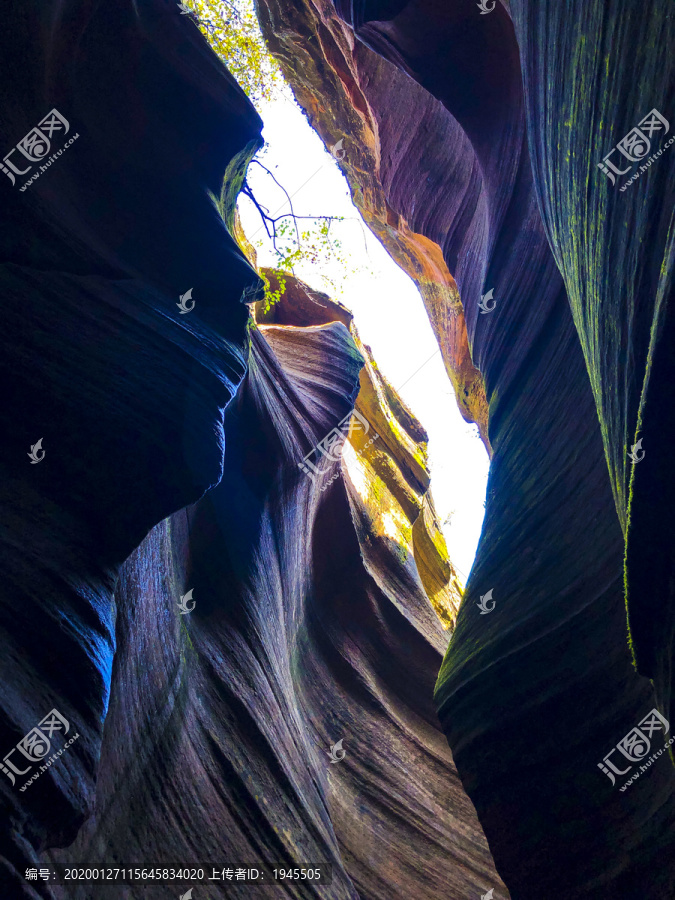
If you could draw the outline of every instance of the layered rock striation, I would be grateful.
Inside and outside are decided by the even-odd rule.
[[[3,354],[0,636],[0,883],[3,898],[91,897],[92,887],[54,888],[24,871],[58,862],[74,865],[333,864],[332,885],[285,884],[286,896],[352,898],[503,896],[654,900],[675,894],[673,769],[662,745],[672,711],[673,578],[667,526],[670,501],[673,166],[666,147],[672,119],[673,19],[660,3],[498,3],[483,16],[474,2],[259,0],[264,31],[316,129],[331,146],[343,139],[343,168],[367,223],[420,287],[464,416],[477,422],[493,455],[484,531],[463,602],[430,499],[424,431],[384,379],[344,309],[292,280],[285,299],[249,329],[242,294],[258,277],[234,241],[234,202],[263,123],[179,5],[155,0],[98,4],[9,2],[2,13]],[[167,886],[95,888],[96,895],[166,897]],[[266,896],[281,889],[213,884],[213,896]],[[596,163],[609,157],[626,170],[616,185]],[[627,465],[625,452],[642,437],[646,455]],[[488,616],[476,608],[487,594],[495,603]]]
[[[241,293],[259,278],[234,241],[234,202],[251,155],[260,144],[261,120],[190,20],[176,5],[155,0],[95,6],[75,1],[57,4],[11,3],[3,10],[3,190],[4,384],[0,553],[4,577],[0,598],[3,690],[0,700],[0,894],[5,898],[167,897],[168,885],[54,885],[29,872],[64,864],[78,868],[331,863],[332,884],[273,887],[208,884],[211,896],[436,897],[449,890],[463,896],[500,883],[472,804],[463,789],[432,704],[433,685],[459,604],[459,590],[429,494],[424,431],[380,373],[345,312],[325,298],[304,309],[298,283],[267,321],[249,330]],[[299,465],[320,442],[326,451],[307,475]],[[340,456],[341,436],[351,421],[348,445]]]
[[[71,0],[65,3],[9,2],[2,9],[2,252],[3,322],[0,364],[3,384],[1,469],[0,704],[0,893],[3,898],[51,896],[47,884],[26,882],[25,873],[45,848],[69,845],[93,807],[103,731],[110,702],[118,610],[112,594],[121,564],[160,520],[197,499],[221,478],[224,441],[222,414],[245,374],[247,353],[246,310],[239,301],[244,287],[257,279],[214,206],[226,167],[240,171],[260,143],[261,121],[243,93],[196,30],[169,4],[155,0],[92,5]],[[56,753],[67,733],[77,738],[53,765],[44,736]],[[189,315],[180,313],[179,298],[191,288],[195,306]],[[223,205],[233,207],[238,187],[234,176]],[[54,709],[61,718],[35,732]]]
[[[426,447],[428,436],[401,398],[380,372],[368,346],[363,344],[353,323],[353,316],[343,305],[312,289],[292,276],[285,274],[282,299],[267,309],[262,301],[255,305],[256,322],[266,325],[305,327],[340,322],[346,326],[364,362],[359,378],[359,386],[354,408],[364,421],[354,421],[342,454],[343,466],[366,506],[372,529],[380,535],[396,536],[402,557],[413,559],[424,589],[445,629],[453,627],[461,598],[459,578],[450,560],[431,497]],[[276,272],[262,269],[273,292],[277,287]]]
[[[460,775],[476,807],[500,873],[514,897],[658,898],[675,893],[673,775],[661,724],[648,735],[656,756],[635,782],[620,790],[648,758],[644,742],[630,759],[613,749],[656,707],[671,721],[672,577],[665,516],[670,499],[670,375],[667,348],[672,286],[671,209],[673,166],[665,151],[626,191],[615,190],[597,164],[654,106],[668,123],[672,92],[672,20],[660,2],[638,10],[625,3],[495,5],[483,15],[474,2],[305,0],[298,4],[259,0],[264,31],[311,122],[328,143],[345,134],[343,167],[359,207],[378,181],[396,220],[438,245],[461,299],[471,357],[484,382],[489,413],[488,438],[494,451],[483,535],[436,690],[436,700]],[[632,468],[624,454],[640,433],[654,455]],[[626,532],[630,637],[640,673],[633,668],[625,617],[623,563]],[[496,607],[482,616],[476,606],[489,591]],[[634,479],[629,517],[626,503],[628,474]],[[651,134],[655,148],[663,139],[663,127]]]
[[[289,885],[283,895],[302,897],[437,897],[450,890],[457,896],[479,892],[499,882],[473,809],[462,788],[432,704],[433,683],[448,639],[438,617],[453,621],[460,594],[428,493],[424,432],[380,374],[355,333],[347,310],[289,277],[283,297],[252,330],[248,375],[225,415],[227,443],[222,481],[200,501],[159,524],[123,566],[116,594],[119,640],[101,760],[96,812],[61,858],[78,864],[101,852],[108,861],[176,858],[191,866],[209,859],[263,861],[283,867],[320,861],[334,865],[331,886]],[[281,889],[211,883],[210,896],[266,896]],[[190,591],[193,612],[181,616],[177,603]],[[144,896],[165,896],[165,888],[154,888]]]
[[[442,199],[452,192],[462,164],[454,158],[450,167],[442,149],[448,141],[447,122],[436,99],[397,70],[385,65],[358,40],[351,29],[333,13],[329,0],[313,3],[287,3],[282,0],[262,0],[257,6],[263,34],[313,128],[332,150],[350,186],[353,202],[390,255],[417,285],[441,350],[446,370],[454,387],[459,409],[466,421],[476,423],[488,451],[487,422],[488,411],[483,378],[471,359],[465,317],[456,282],[443,255],[443,238],[454,216]],[[409,201],[411,188],[415,188],[416,204]]]

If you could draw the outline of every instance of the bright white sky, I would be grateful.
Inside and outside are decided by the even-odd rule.
[[[475,427],[463,421],[421,298],[412,280],[397,266],[363,222],[350,197],[348,186],[337,164],[291,98],[285,95],[258,107],[265,125],[263,135],[268,145],[260,159],[290,194],[296,215],[343,216],[349,221],[331,223],[331,237],[339,239],[351,269],[362,267],[370,270],[347,274],[342,265],[331,263],[322,269],[305,262],[295,267],[295,274],[315,289],[329,294],[351,309],[360,338],[370,346],[378,366],[428,432],[432,493],[452,561],[465,584],[472,564],[482,525],[489,459]],[[275,258],[260,217],[251,201],[242,196],[238,206],[247,237],[257,246],[259,266],[274,266]],[[283,193],[260,167],[254,164],[249,167],[248,182],[258,202],[274,216],[290,211]],[[331,290],[321,276],[321,271],[342,287],[342,294]],[[344,135],[343,150],[349,155],[349,135]],[[312,223],[299,221],[301,229]],[[451,524],[444,523],[451,512]]]

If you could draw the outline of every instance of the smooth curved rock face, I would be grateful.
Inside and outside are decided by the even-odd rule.
[[[23,792],[21,788],[40,766],[15,752],[0,773],[0,893],[3,898],[46,896],[47,886],[26,884],[24,871],[43,847],[69,844],[91,809],[115,646],[114,581],[120,564],[159,520],[198,498],[221,477],[224,444],[223,413],[245,373],[247,344],[242,289],[256,277],[225,227],[210,193],[219,198],[225,168],[233,171],[221,208],[228,215],[238,188],[237,173],[260,142],[261,120],[193,25],[171,4],[154,0],[108,4],[19,2],[2,5],[2,165],[0,170],[3,320],[0,365],[3,386],[1,467],[0,562],[3,573],[0,604],[0,761],[55,708],[80,737]],[[179,297],[191,288],[195,305],[188,314],[178,310]],[[62,745],[54,731],[54,751]]]
[[[673,503],[672,457],[675,434],[672,349],[673,345],[673,306],[675,150],[675,108],[673,104],[675,24],[668,4],[651,2],[638,8],[620,3],[569,4],[564,16],[570,23],[563,34],[557,13],[517,1],[511,7],[523,54],[524,83],[534,86],[527,93],[527,115],[533,150],[533,163],[544,222],[564,278],[593,386],[618,513],[627,538],[626,586],[632,647],[639,672],[653,679],[660,707],[670,720],[675,719],[672,685],[675,650],[675,582],[670,534]],[[561,57],[584,73],[584,80],[559,78]],[[581,84],[594,83],[594,102],[590,105]],[[613,166],[606,176],[599,167],[607,155]],[[555,91],[540,92],[534,85],[555,84]],[[637,464],[628,456],[638,439]],[[527,36],[538,35],[535,53]],[[572,130],[565,123],[571,119],[577,124]]]
[[[372,529],[380,536],[397,536],[401,558],[412,558],[425,592],[445,629],[453,627],[462,595],[458,576],[450,559],[431,496],[426,447],[428,435],[398,394],[381,374],[368,346],[361,342],[350,311],[323,293],[313,290],[296,278],[285,273],[282,299],[265,311],[262,301],[255,306],[257,322],[286,326],[318,325],[338,321],[347,327],[365,363],[359,377],[359,391],[354,407],[374,431],[372,435],[356,417],[343,456],[344,464],[363,504],[367,507]],[[277,290],[276,272],[263,268],[262,273],[268,280],[272,291]]]
[[[435,200],[450,211],[441,234],[414,228],[438,242],[461,295],[473,359],[484,377],[490,410],[489,439],[494,450],[484,531],[458,620],[437,684],[436,699],[463,783],[476,806],[499,871],[514,897],[659,898],[675,893],[673,771],[666,752],[623,792],[621,786],[640,769],[611,750],[665,697],[670,675],[672,628],[657,600],[668,592],[671,557],[662,517],[672,488],[661,489],[654,554],[639,556],[653,533],[646,506],[669,459],[670,411],[662,410],[668,431],[654,440],[655,468],[635,471],[634,521],[628,541],[629,600],[638,660],[643,646],[644,672],[658,674],[657,691],[631,667],[623,602],[622,459],[626,434],[632,434],[653,304],[666,311],[671,269],[666,264],[658,286],[657,267],[667,253],[669,204],[657,205],[660,183],[671,197],[670,174],[644,188],[655,219],[640,216],[640,231],[632,235],[636,215],[602,227],[621,232],[629,255],[613,255],[614,239],[592,261],[595,284],[604,279],[601,295],[583,282],[584,234],[603,239],[582,214],[586,205],[606,223],[605,188],[586,188],[600,160],[598,134],[607,134],[607,114],[598,115],[590,87],[599,73],[616,87],[612,102],[617,110],[625,95],[636,103],[632,69],[636,53],[610,58],[594,49],[613,32],[633,42],[629,15],[619,22],[620,5],[594,4],[569,21],[565,5],[515,3],[516,29],[503,6],[481,16],[475,3],[337,3],[339,11],[368,47],[405,71],[446,107],[444,139],[415,147],[423,173],[441,156],[453,174],[452,186],[439,179],[437,196],[414,169],[400,189],[399,209],[426,210]],[[616,334],[609,335],[624,284],[622,265],[629,267],[631,285],[644,278],[646,319],[635,339],[635,360],[628,365],[618,349],[622,334],[630,334],[631,315],[619,314]],[[395,98],[388,90],[390,67],[382,60],[379,93],[368,98],[379,119],[415,117],[417,90],[398,82]],[[652,361],[656,376],[646,395],[643,413],[655,419],[673,384],[662,349],[669,328],[666,313]],[[326,47],[337,26],[331,4],[306,2],[301,16]],[[338,73],[351,67],[377,81],[375,61],[357,42],[346,63],[326,52],[325,64]],[[641,69],[644,86],[671,45],[669,24],[659,36],[664,46]],[[655,562],[656,577],[646,580],[652,595],[632,587],[641,559]],[[607,755],[625,774],[612,783],[599,767]],[[638,34],[645,35],[663,6],[651,5]],[[497,306],[483,315],[478,304],[489,290]],[[488,615],[476,607],[489,592],[496,605]],[[332,97],[316,93],[329,118]],[[621,410],[609,427],[605,421],[613,403]],[[656,236],[654,253],[636,248]],[[617,139],[630,129],[623,121],[615,126]],[[665,77],[653,78],[658,98]],[[653,752],[665,742],[654,732]],[[519,45],[528,49],[522,71]],[[528,147],[536,147],[534,174]]]
[[[429,476],[423,464],[425,433],[360,353],[348,329],[350,314],[325,298],[314,296],[307,328],[298,325],[302,286],[289,277],[285,298],[252,334],[250,369],[241,391],[226,412],[227,448],[222,482],[195,505],[158,525],[123,567],[116,598],[120,612],[112,702],[106,723],[95,815],[82,830],[77,842],[58,858],[76,862],[102,857],[119,860],[180,859],[191,865],[211,859],[289,865],[323,861],[334,864],[333,885],[326,888],[286,887],[283,896],[345,898],[477,896],[499,882],[473,808],[462,788],[433,706],[432,691],[447,637],[424,591],[432,576],[457,601],[441,547],[434,547],[435,517],[427,495]],[[358,413],[340,461],[311,456],[319,472],[310,477],[298,465],[355,407]],[[268,896],[265,890],[212,883],[208,896]],[[181,617],[176,603],[190,589],[195,609]],[[330,748],[340,740],[346,755],[331,763]],[[147,897],[166,897],[166,889],[154,888]]]
[[[487,435],[488,412],[482,375],[472,362],[463,307],[456,284],[441,249],[444,236],[455,223],[455,203],[444,202],[464,176],[464,163],[458,153],[448,154],[448,149],[455,146],[460,134],[439,101],[392,66],[386,64],[355,39],[352,30],[332,14],[329,0],[313,3],[288,3],[283,0],[258,0],[259,17],[265,38],[313,127],[334,153],[350,186],[353,202],[390,255],[415,282],[425,305],[455,392],[459,410],[467,422],[476,422],[487,450],[491,452]]]

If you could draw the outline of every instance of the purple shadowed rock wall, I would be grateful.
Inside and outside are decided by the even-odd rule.
[[[227,451],[222,482],[195,505],[159,524],[123,567],[116,598],[120,611],[112,700],[105,731],[95,816],[82,829],[75,845],[54,856],[80,866],[101,854],[109,864],[143,865],[149,859],[192,866],[202,863],[300,865],[321,861],[333,864],[333,884],[320,888],[307,884],[286,885],[281,896],[342,898],[437,897],[450,887],[458,896],[499,882],[473,809],[462,788],[433,707],[433,684],[448,640],[424,592],[412,553],[403,544],[378,532],[373,517],[384,496],[407,482],[410,490],[426,493],[388,448],[377,452],[389,461],[390,472],[380,484],[378,506],[356,474],[370,471],[378,458],[351,447],[356,464],[333,462],[312,479],[299,470],[298,462],[353,409],[363,362],[345,325],[331,320],[317,327],[267,325],[252,333],[250,370],[242,389],[226,412]],[[281,888],[212,882],[208,887],[210,897],[278,896]],[[193,611],[180,617],[176,603],[190,589]],[[145,897],[166,897],[167,887],[146,888]],[[340,740],[334,763],[329,748]]]
[[[613,748],[656,707],[668,718],[673,646],[673,573],[667,514],[671,500],[672,390],[668,343],[671,328],[673,163],[665,149],[626,192],[612,185],[596,164],[655,107],[668,127],[675,122],[672,19],[667,5],[510,3],[511,14],[499,3],[451,2],[353,2],[310,0],[292,6],[275,0],[259,0],[265,34],[302,102],[312,93],[316,99],[307,114],[319,132],[351,134],[341,92],[348,92],[360,117],[378,121],[379,170],[364,175],[345,169],[357,202],[361,183],[378,177],[394,216],[438,244],[461,297],[473,362],[483,375],[489,409],[489,442],[494,450],[485,523],[478,554],[436,689],[437,703],[462,780],[480,815],[497,867],[514,897],[664,897],[675,893],[673,775],[660,719],[642,728],[643,743],[624,756]],[[632,645],[642,677],[633,669],[626,620],[623,565],[625,528],[628,532],[627,582]],[[653,455],[633,468],[625,455],[640,434]],[[656,153],[667,140],[658,118],[645,124]],[[622,787],[659,748],[661,753],[633,785]],[[490,591],[496,607],[482,616],[476,605]],[[630,523],[627,528],[627,481],[634,470]],[[434,109],[420,99],[420,88],[440,102]],[[344,33],[344,23],[355,29],[356,42]],[[639,403],[644,421],[636,434]]]
[[[153,2],[8,4],[3,11],[3,299],[4,432],[0,516],[2,687],[0,714],[0,895],[4,898],[168,897],[189,885],[51,885],[37,873],[59,864],[77,868],[332,864],[332,885],[199,885],[212,896],[435,898],[449,890],[461,896],[501,884],[473,807],[464,791],[433,707],[433,686],[461,597],[431,500],[424,430],[382,377],[345,316],[325,297],[319,321],[302,308],[298,284],[271,321],[249,332],[241,292],[258,278],[232,239],[234,202],[250,156],[260,144],[261,119],[176,3]],[[309,478],[298,464],[357,407],[343,459],[329,441],[328,466]]]
[[[234,202],[263,123],[179,5],[167,0],[43,3],[13,0],[4,5],[1,68],[3,354],[0,642],[0,894],[12,899],[178,896],[179,886],[54,888],[23,873],[48,865],[298,865],[332,863],[332,885],[207,886],[210,895],[436,900],[495,892],[517,898],[660,900],[675,893],[673,771],[667,752],[640,768],[664,744],[664,715],[671,719],[675,582],[668,516],[672,503],[672,215],[675,169],[666,145],[675,119],[674,18],[663,3],[501,3],[439,0],[259,2],[267,37],[321,135],[358,134],[366,149],[346,174],[369,224],[420,286],[465,418],[476,419],[493,456],[484,531],[461,608],[430,497],[423,430],[381,377],[344,313],[323,299],[314,319],[298,292],[249,334],[241,294],[257,277],[232,238]],[[298,464],[355,409],[361,417],[341,456],[310,478]],[[597,164],[608,158],[626,171],[613,182]],[[625,454],[640,439],[646,454],[632,465]],[[488,616],[476,608],[487,594],[495,604]],[[456,622],[450,642],[439,622]],[[624,602],[624,552],[630,635]]]
[[[261,121],[235,81],[214,56],[196,28],[172,4],[155,0],[106,4],[21,2],[3,4],[1,69],[2,213],[2,424],[1,471],[0,738],[0,893],[3,898],[49,896],[47,884],[26,884],[24,870],[43,848],[70,844],[92,808],[103,727],[109,701],[117,616],[113,593],[118,567],[157,522],[199,497],[221,478],[224,441],[222,413],[244,375],[247,355],[246,308],[239,302],[243,289],[257,278],[225,227],[211,195],[219,199],[224,170],[231,167],[230,196],[223,196],[223,212],[232,212],[240,172],[260,142]],[[38,768],[67,736],[79,737],[54,764]],[[192,287],[196,307],[182,315],[176,303]],[[60,715],[44,733],[31,732],[54,708]],[[14,747],[30,732],[27,755]],[[39,779],[21,791],[22,785],[40,771]]]

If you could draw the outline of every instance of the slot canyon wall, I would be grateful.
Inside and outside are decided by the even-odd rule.
[[[52,858],[73,862],[101,858],[146,860],[171,855],[196,866],[200,859],[275,860],[284,866],[311,859],[333,863],[333,884],[320,890],[326,897],[386,896],[407,891],[432,899],[452,884],[458,893],[499,882],[474,812],[460,784],[432,705],[433,684],[448,640],[438,618],[453,622],[460,597],[428,493],[429,477],[424,464],[425,433],[381,377],[355,332],[350,336],[350,314],[326,298],[308,303],[305,286],[295,281],[252,336],[248,375],[225,416],[226,452],[222,480],[207,496],[159,524],[123,566],[116,592],[118,640],[111,706],[106,721],[94,816],[84,825],[75,844]],[[360,419],[340,460],[325,457],[320,473],[307,478],[297,463],[351,411],[355,402]],[[196,608],[184,619],[175,614],[176,600],[190,588]],[[334,767],[327,749],[341,736],[346,756]],[[233,886],[213,884],[209,896],[229,896]],[[313,896],[317,890],[300,885],[290,896]],[[238,894],[267,896],[265,889],[246,886]],[[165,887],[148,895],[166,897]]]
[[[331,886],[213,884],[193,889],[210,897],[475,898],[491,889],[501,898],[660,898],[675,895],[673,769],[666,753],[623,794],[597,766],[655,706],[669,718],[673,580],[668,542],[671,295],[673,166],[666,152],[623,194],[595,165],[653,107],[671,122],[673,24],[663,5],[511,3],[482,16],[474,2],[259,2],[263,32],[314,126],[329,145],[345,135],[344,171],[367,223],[420,288],[464,417],[477,423],[492,460],[485,524],[475,565],[463,599],[430,498],[424,430],[381,374],[343,307],[292,279],[281,303],[252,319],[241,295],[259,279],[234,239],[234,205],[250,158],[262,144],[260,118],[187,15],[170,1],[9,0],[4,6],[1,66],[3,355],[0,641],[0,894],[3,898],[178,897],[179,886],[58,887],[24,877],[27,868],[68,865],[333,864]],[[645,459],[630,467],[624,453],[644,433]],[[325,450],[319,472],[299,465],[321,441]],[[475,601],[492,589],[495,611],[481,617]],[[481,315],[478,304],[485,290],[494,290],[495,308]],[[346,755],[334,765],[328,751],[340,739]],[[630,632],[624,602],[624,552]]]
[[[10,2],[3,9],[2,99],[3,190],[1,277],[4,289],[1,530],[0,895],[4,898],[164,898],[179,894],[179,885],[53,885],[54,865],[120,867],[332,863],[333,883],[322,888],[303,883],[269,887],[214,882],[194,888],[194,895],[369,898],[461,896],[497,888],[506,896],[471,801],[461,784],[432,702],[434,684],[461,599],[429,492],[425,431],[380,374],[344,308],[294,282],[283,303],[253,326],[242,296],[259,278],[234,240],[234,205],[249,159],[261,145],[259,116],[188,17],[164,0],[99,4]],[[326,449],[320,471],[306,474],[298,466],[321,441]]]
[[[673,775],[662,718],[633,731],[655,709],[672,722],[673,562],[667,511],[672,498],[673,158],[667,147],[675,118],[673,69],[674,27],[670,4],[610,2],[439,2],[435,0],[306,0],[295,4],[258,0],[263,31],[311,124],[328,145],[342,138],[346,157],[340,161],[355,203],[386,246],[413,233],[434,242],[458,290],[473,363],[482,375],[489,412],[487,435],[493,454],[484,529],[454,633],[436,687],[436,703],[463,783],[475,805],[499,871],[514,897],[659,897],[675,895]],[[648,756],[646,737],[659,754],[648,774],[620,790]],[[475,602],[492,590],[495,613],[482,617]],[[628,756],[614,750],[626,735]],[[449,371],[455,362],[440,340]]]

